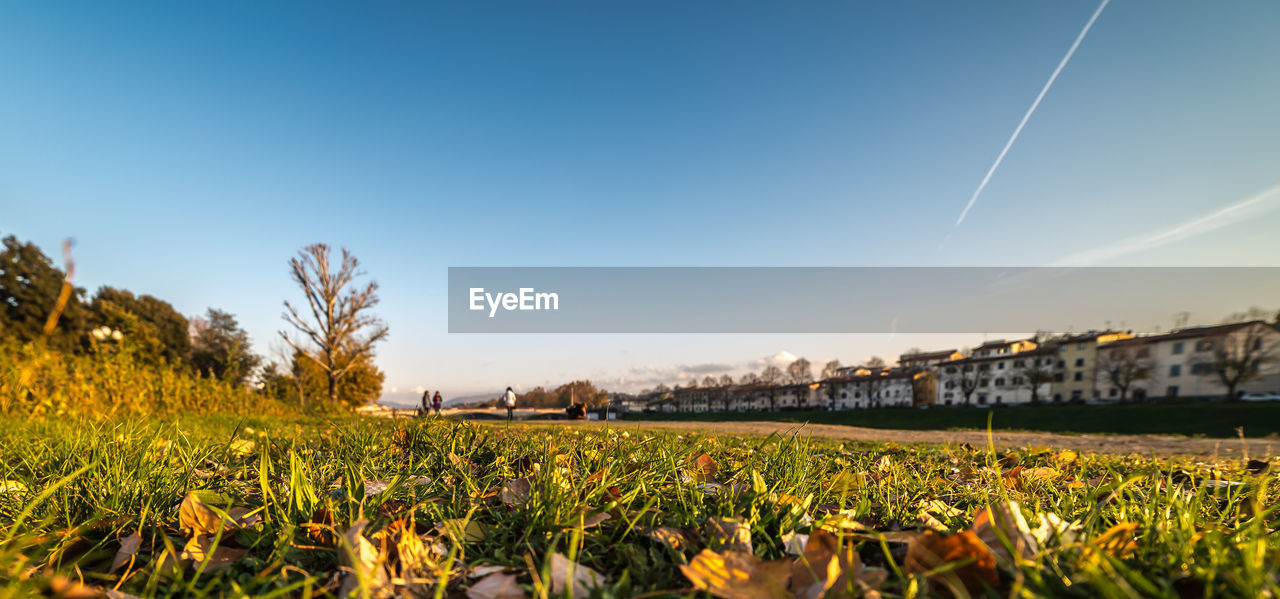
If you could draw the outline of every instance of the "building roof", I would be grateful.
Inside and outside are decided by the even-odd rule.
[[[957,352],[956,348],[955,349],[942,350],[929,352],[923,352],[912,354],[904,354],[899,357],[899,362],[906,361],[931,360],[934,359],[948,358]]]
[[[1275,328],[1261,320],[1184,328],[1164,334],[1141,336],[1118,340],[1105,344],[1105,347],[1123,347],[1163,341],[1220,336],[1227,334],[1252,325],[1260,325]]]
[[[1062,343],[1072,343],[1095,340],[1100,337],[1110,335],[1121,334],[1122,331],[1104,330],[1102,331],[1090,331],[1083,333],[1071,335],[1064,335],[1059,341]]]
[[[1049,344],[1045,344],[1034,349],[1008,354],[1003,354],[987,356],[972,356],[940,363],[939,366],[995,361],[1052,355],[1057,355],[1058,346]]]

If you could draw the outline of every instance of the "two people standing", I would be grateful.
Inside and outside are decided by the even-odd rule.
[[[438,417],[440,415],[443,401],[439,391],[435,392],[434,397],[431,396],[431,392],[428,390],[423,393],[420,407],[418,411],[420,416],[427,416],[432,409]]]

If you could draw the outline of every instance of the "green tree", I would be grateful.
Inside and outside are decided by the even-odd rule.
[[[91,305],[92,314],[90,324],[94,326],[107,326],[121,331],[136,350],[145,357],[164,360],[169,363],[176,363],[188,357],[191,350],[191,344],[188,320],[169,303],[149,295],[137,295],[127,290],[104,286],[96,292]]]
[[[308,397],[334,397],[333,405],[355,408],[372,403],[379,399],[386,375],[375,366],[370,355],[365,353],[354,354],[354,360],[348,352],[336,357],[336,362],[346,373],[337,383],[336,387],[330,387],[330,379],[327,371],[323,369],[319,363],[309,357],[299,353],[295,355],[294,370],[299,373],[304,391]]]
[[[66,275],[32,243],[18,241],[13,235],[3,239],[3,249],[0,253],[0,337],[26,342],[34,341],[41,336],[44,327],[57,302]],[[78,349],[85,345],[86,311],[83,303],[84,289],[74,288],[49,341],[50,348],[66,351]]]
[[[210,307],[204,317],[191,318],[191,365],[200,374],[239,385],[244,384],[261,362],[261,358],[251,351],[251,341],[246,331],[241,328],[233,315]]]

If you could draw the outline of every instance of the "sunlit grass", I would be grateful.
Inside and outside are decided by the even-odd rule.
[[[752,553],[765,560],[789,557],[784,539],[834,522],[854,520],[877,532],[920,530],[922,509],[942,528],[961,531],[974,523],[974,510],[1010,499],[1018,501],[1032,528],[1049,512],[1078,525],[1075,542],[1046,547],[1019,565],[1001,565],[999,596],[1261,596],[1279,589],[1280,541],[1275,533],[1277,476],[1232,464],[1057,453],[1042,447],[998,454],[974,448],[845,444],[788,436],[745,438],[587,428],[368,419],[210,416],[163,421],[13,420],[1,423],[0,574],[11,597],[81,584],[143,596],[313,596],[339,592],[346,580],[375,595],[377,586],[342,569],[354,549],[342,533],[365,520],[364,539],[403,562],[407,549],[386,549],[379,539],[415,537],[426,549],[417,564],[419,580],[400,588],[429,596],[458,596],[478,581],[466,573],[479,565],[507,566],[528,596],[550,595],[551,555],[557,553],[602,575],[595,596],[682,596],[694,591],[681,570],[704,547],[719,551],[727,546],[706,528],[712,518],[738,518],[749,530]],[[193,535],[181,526],[178,505],[192,492],[213,510],[249,509],[261,521],[224,530],[216,541],[238,556],[225,568],[202,567],[198,560],[176,559]],[[882,596],[922,595],[929,587],[904,567],[905,544],[866,539],[856,549],[868,568],[885,570]],[[1133,545],[1102,552],[1089,543],[1119,523],[1133,523]],[[137,531],[142,543],[128,562],[111,572],[122,541]],[[676,549],[648,533],[657,526],[678,530],[688,545]],[[527,493],[503,494],[508,489],[520,478],[528,481]]]

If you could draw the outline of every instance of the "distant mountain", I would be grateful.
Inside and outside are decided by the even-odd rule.
[[[410,391],[392,392],[383,393],[377,404],[390,407],[407,408],[414,408],[420,405],[421,399],[421,394]],[[503,391],[496,391],[489,393],[475,394],[457,397],[444,396],[444,406],[449,407],[465,404],[486,401],[500,396]]]

